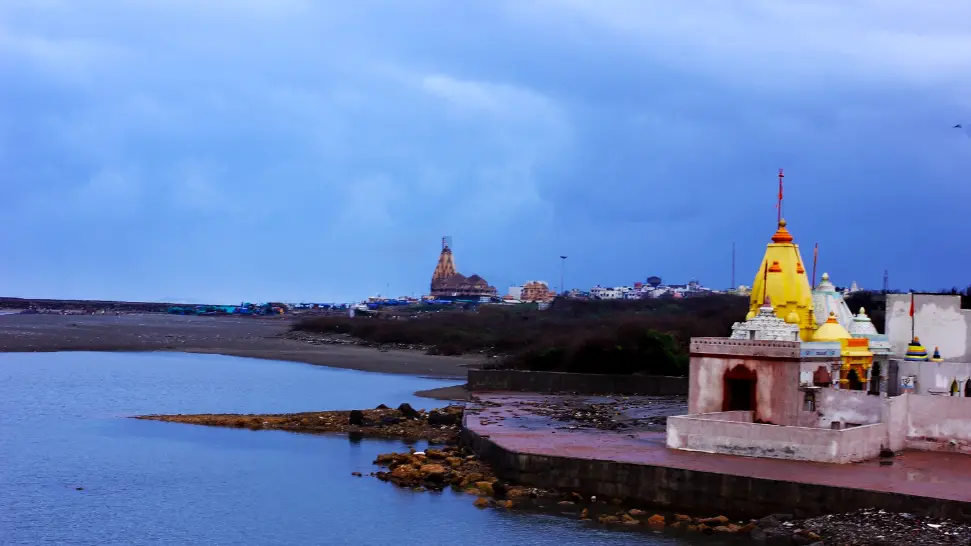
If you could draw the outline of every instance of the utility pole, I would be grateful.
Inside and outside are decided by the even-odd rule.
[[[568,256],[564,255],[560,255],[561,263],[561,273],[560,294],[563,294],[565,291],[565,286],[564,282],[565,276],[565,262]]]
[[[734,290],[737,287],[735,283],[735,270],[736,262],[735,245],[735,241],[732,244],[732,257],[731,282],[730,289]]]

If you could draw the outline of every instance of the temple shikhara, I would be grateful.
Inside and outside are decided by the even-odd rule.
[[[817,289],[813,289],[797,243],[781,213],[781,172],[779,213],[776,231],[771,237],[753,281],[749,309],[744,321],[735,323],[728,338],[693,338],[690,344],[689,415],[668,418],[667,444],[670,448],[751,456],[842,463],[861,461],[906,448],[971,453],[971,398],[960,396],[960,388],[951,388],[948,396],[934,396],[905,388],[908,380],[900,374],[909,364],[943,365],[939,352],[935,363],[914,334],[905,353],[895,357],[889,336],[879,333],[863,308],[854,315],[825,272]],[[971,393],[971,380],[964,378],[964,386]]]
[[[467,277],[458,272],[455,265],[450,238],[442,237],[442,247],[438,262],[433,273],[430,285],[430,296],[440,299],[473,299],[477,300],[484,297],[493,298],[497,296],[497,290],[481,277],[474,274]]]

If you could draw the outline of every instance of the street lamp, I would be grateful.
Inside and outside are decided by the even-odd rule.
[[[565,270],[565,262],[567,258],[566,254],[560,256],[561,262],[561,277],[560,292],[561,294],[565,293],[565,286],[564,282]]]

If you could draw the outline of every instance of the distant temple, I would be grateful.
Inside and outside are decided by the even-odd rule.
[[[449,238],[443,236],[442,243],[442,248],[439,259],[433,274],[430,286],[430,292],[431,296],[444,299],[467,298],[495,297],[497,293],[496,289],[488,284],[486,280],[475,274],[467,277],[457,272],[454,261]]]

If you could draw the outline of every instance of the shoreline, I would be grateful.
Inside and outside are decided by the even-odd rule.
[[[465,380],[469,369],[481,367],[484,358],[476,356],[438,356],[405,349],[388,349],[348,344],[313,344],[284,337],[293,321],[289,318],[226,317],[183,316],[155,313],[134,313],[118,315],[30,315],[14,314],[0,315],[0,352],[177,352],[220,355],[292,362],[369,372],[410,375],[438,379]]]

